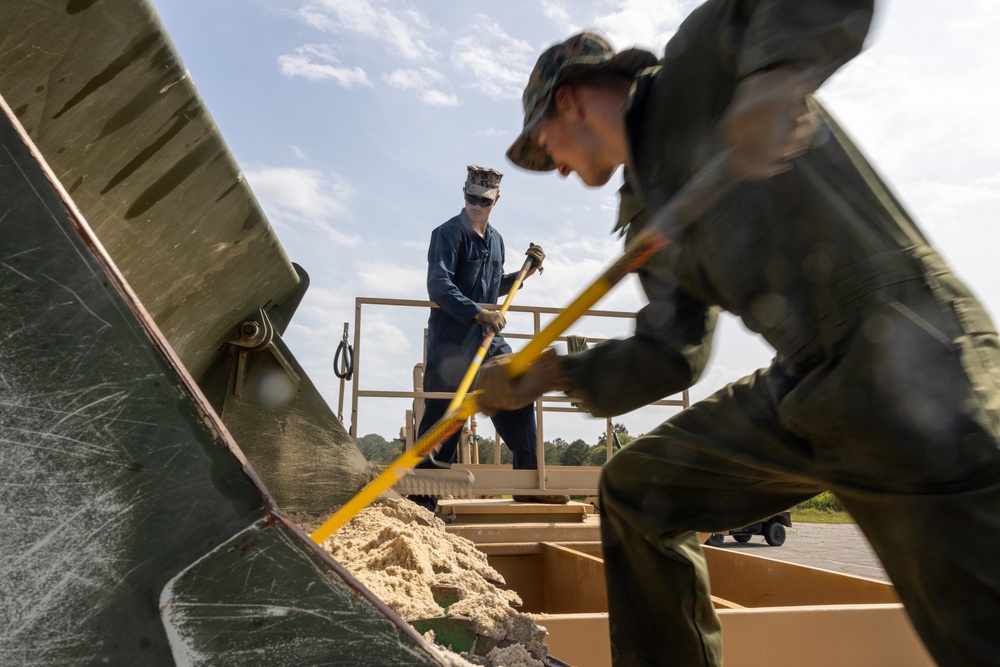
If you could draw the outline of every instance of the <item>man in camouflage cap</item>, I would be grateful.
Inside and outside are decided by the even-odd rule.
[[[524,126],[520,135],[508,151],[508,157],[517,165],[527,169],[542,171],[553,170],[555,166],[549,154],[534,143],[530,133],[548,109],[554,90],[562,83],[578,75],[597,71],[617,73],[630,80],[638,71],[657,65],[656,55],[642,49],[632,48],[616,53],[605,39],[597,34],[586,32],[569,38],[564,42],[552,46],[540,56],[532,72],[522,97],[524,112]]]
[[[464,194],[488,199],[495,203],[499,195],[499,188],[502,177],[502,173],[492,168],[475,165],[469,165],[467,168],[467,178],[465,183]]]
[[[459,214],[433,230],[428,251],[427,287],[429,296],[439,307],[430,310],[427,340],[427,357],[423,380],[424,392],[453,392],[457,390],[484,339],[492,328],[495,334],[485,359],[512,351],[500,333],[505,325],[505,317],[500,311],[483,309],[479,303],[494,303],[512,287],[518,271],[504,274],[505,248],[501,235],[488,221],[500,197],[501,173],[493,168],[468,164],[463,193],[465,204]],[[494,414],[491,419],[497,431],[512,453],[514,469],[537,469],[536,441],[537,435],[534,408],[528,405]],[[417,468],[448,467],[455,461],[460,434],[455,433]],[[418,429],[418,437],[422,435],[444,416],[450,401],[446,399],[424,399],[424,410]],[[542,269],[544,254],[541,247],[532,243],[525,254],[535,260],[525,277]],[[548,502],[569,502],[566,496],[518,496],[514,500]],[[436,499],[428,496],[410,496],[411,500],[433,511],[436,507]]]
[[[833,491],[873,545],[926,647],[940,665],[997,665],[1000,641],[992,620],[1000,616],[1000,347],[995,325],[967,287],[958,280],[861,153],[811,93],[834,71],[861,51],[873,13],[873,3],[859,0],[707,0],[680,25],[655,67],[649,55],[615,51],[596,34],[578,35],[542,53],[524,93],[524,129],[507,153],[523,169],[576,173],[586,185],[604,185],[624,165],[617,230],[630,240],[704,164],[720,153],[736,185],[704,214],[694,218],[638,273],[650,304],[637,314],[635,334],[570,356],[547,353],[516,380],[507,373],[505,356],[482,367],[480,406],[485,411],[514,408],[547,390],[563,390],[601,417],[618,415],[694,385],[707,364],[718,312],[727,309],[776,350],[773,363],[692,406],[618,452],[603,469],[600,485],[601,524],[613,658],[616,665],[721,665],[721,634],[697,532],[719,533],[762,520],[827,490]],[[963,535],[971,539],[942,538],[942,527]]]

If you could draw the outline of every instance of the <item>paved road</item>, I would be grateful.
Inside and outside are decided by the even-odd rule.
[[[887,581],[888,577],[864,536],[855,524],[829,524],[797,523],[787,530],[787,540],[781,547],[772,547],[766,544],[762,536],[753,536],[749,542],[741,544],[734,541],[731,536],[726,536],[722,548],[745,551],[752,554],[839,572]]]

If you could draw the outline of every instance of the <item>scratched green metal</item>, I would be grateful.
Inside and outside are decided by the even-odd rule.
[[[45,0],[36,2],[0,2],[0,93],[15,113],[187,369],[206,392],[276,500],[285,510],[321,513],[350,499],[370,480],[369,467],[342,425],[308,377],[298,384],[287,402],[263,405],[254,392],[270,353],[255,352],[246,393],[238,397],[227,382],[233,371],[229,343],[241,321],[265,307],[278,324],[279,337],[308,283],[291,263],[243,176],[153,7],[147,0]]]
[[[235,446],[225,436],[218,418],[175,363],[137,304],[118,288],[111,260],[91,241],[84,224],[74,217],[5,113],[0,113],[0,506],[0,665],[225,665],[234,664],[436,665],[425,641],[286,521]]]
[[[298,277],[257,202],[151,4],[142,0],[46,0],[39,2],[0,2],[0,92],[95,230],[99,238],[193,376],[198,380],[214,361],[219,350],[242,318],[266,303],[279,303],[298,286]]]

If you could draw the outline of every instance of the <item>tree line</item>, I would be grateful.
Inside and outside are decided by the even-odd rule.
[[[578,466],[601,466],[607,461],[607,433],[601,432],[596,444],[592,445],[580,438],[569,443],[560,438],[544,442],[545,465]],[[358,438],[357,443],[359,449],[368,461],[374,463],[388,463],[394,461],[404,450],[404,442],[398,438],[389,441],[379,434],[372,433]],[[614,423],[612,427],[612,445],[614,449],[625,446],[634,439],[623,424]],[[479,460],[481,464],[495,464],[495,450],[492,438],[482,438],[479,444]],[[512,464],[512,456],[509,449],[502,444],[500,450],[500,464]]]

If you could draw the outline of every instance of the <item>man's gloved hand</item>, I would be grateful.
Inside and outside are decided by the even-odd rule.
[[[529,247],[525,254],[533,260],[532,265],[526,275],[529,276],[533,274],[536,270],[541,274],[544,270],[542,266],[545,257],[545,253],[540,246],[533,243],[529,243]]]
[[[505,326],[506,322],[504,314],[498,311],[491,311],[481,310],[474,318],[474,322],[481,325],[489,326],[493,329],[495,333],[500,333]]]
[[[820,80],[815,71],[802,65],[790,64],[749,75],[738,84],[733,98],[718,122],[717,135],[724,148],[732,149],[727,165],[736,176],[748,179],[763,179],[791,169],[787,161],[806,151],[816,123],[807,106],[806,97],[818,87]]]
[[[510,354],[499,355],[484,363],[479,374],[476,388],[481,391],[477,399],[478,410],[491,417],[501,411],[515,410],[531,403],[541,395],[552,390],[565,390],[569,388],[563,370],[562,360],[553,349],[549,348],[519,377],[512,379],[509,375],[509,364],[514,355]]]

